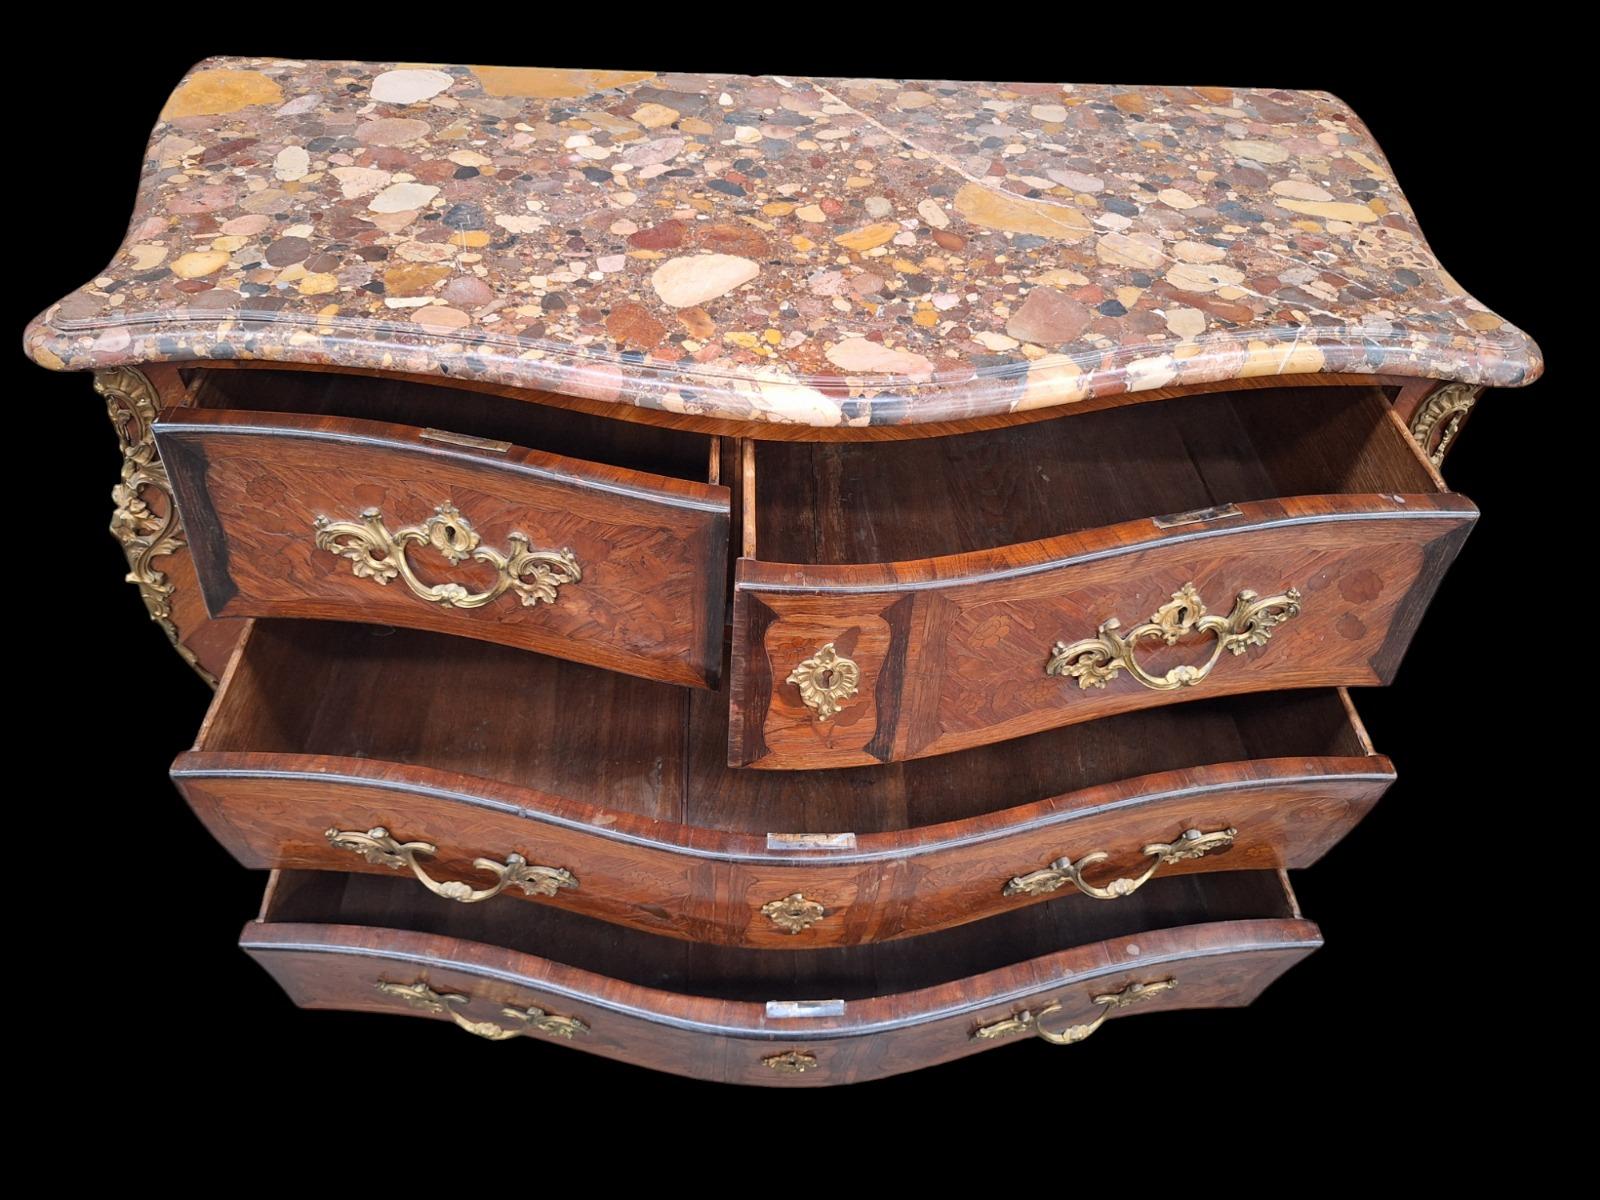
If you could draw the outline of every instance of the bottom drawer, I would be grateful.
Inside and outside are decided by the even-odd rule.
[[[902,1073],[1036,1036],[1059,1045],[1082,1041],[1111,1019],[1172,1009],[1242,1006],[1322,942],[1317,926],[1303,920],[1284,872],[1248,871],[1158,878],[1119,905],[1053,904],[1012,912],[950,930],[885,943],[787,952],[700,945],[612,926],[578,914],[544,906],[460,906],[417,891],[400,878],[288,870],[274,872],[259,918],[246,926],[240,943],[302,1007],[428,1016],[490,1040],[546,1039],[616,1060],[706,1080],[784,1086],[842,1084]]]

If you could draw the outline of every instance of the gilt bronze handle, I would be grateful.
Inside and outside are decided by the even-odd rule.
[[[1145,622],[1122,633],[1119,619],[1113,616],[1101,624],[1095,637],[1070,643],[1056,642],[1045,665],[1045,674],[1075,677],[1081,689],[1102,688],[1125,669],[1143,686],[1157,690],[1172,690],[1195,685],[1206,679],[1225,652],[1241,656],[1249,647],[1266,645],[1276,626],[1300,613],[1301,594],[1296,588],[1264,599],[1249,589],[1238,591],[1232,612],[1225,617],[1209,613],[1192,582],[1180,589]],[[1199,666],[1181,664],[1158,676],[1141,667],[1134,653],[1140,642],[1158,640],[1170,646],[1192,631],[1215,636],[1217,642],[1208,660]]]
[[[1060,1001],[1053,1002],[1036,1013],[1026,1010],[980,1027],[971,1036],[976,1040],[992,1040],[1030,1031],[1052,1044],[1067,1045],[1083,1042],[1100,1028],[1112,1012],[1173,989],[1178,984],[1174,978],[1149,982],[1132,982],[1116,992],[1096,994],[1091,1001],[1102,1009],[1092,1022],[1064,1027],[1059,1031],[1045,1028],[1045,1019],[1063,1010],[1064,1006]]]
[[[1208,833],[1195,829],[1186,830],[1172,843],[1153,843],[1143,846],[1142,853],[1152,859],[1144,871],[1132,878],[1119,878],[1102,885],[1091,884],[1084,877],[1084,870],[1111,857],[1108,851],[1098,851],[1087,854],[1075,861],[1068,857],[1059,858],[1045,868],[1013,877],[1003,888],[1003,896],[1048,894],[1070,883],[1085,895],[1102,900],[1115,900],[1131,895],[1151,879],[1162,865],[1196,858],[1233,845],[1238,830],[1230,828]]]
[[[390,835],[386,828],[379,826],[364,832],[327,829],[324,835],[332,846],[360,854],[370,863],[397,869],[407,866],[426,889],[438,896],[461,903],[475,903],[490,899],[509,887],[516,886],[529,895],[555,896],[558,890],[578,887],[578,879],[567,869],[531,864],[520,854],[508,854],[504,863],[481,857],[474,860],[473,867],[499,877],[491,887],[475,888],[462,881],[438,881],[429,876],[417,861],[418,856],[435,855],[438,847],[428,842],[402,842]]]
[[[491,603],[508,590],[515,591],[524,606],[556,602],[560,586],[582,580],[581,568],[570,550],[533,549],[527,536],[517,531],[509,534],[510,548],[506,553],[481,545],[480,536],[453,504],[445,503],[423,524],[389,530],[378,508],[364,509],[359,521],[335,520],[322,515],[315,519],[315,543],[318,548],[351,560],[353,575],[385,585],[398,576],[418,598],[445,607],[474,609]],[[413,572],[406,550],[412,544],[427,544],[454,565],[468,558],[491,565],[498,574],[490,588],[474,593],[459,583],[426,584]]]
[[[590,1027],[579,1018],[549,1014],[543,1009],[532,1006],[522,1009],[503,1007],[500,1013],[520,1024],[507,1027],[491,1021],[471,1021],[458,1010],[471,1002],[471,998],[459,993],[435,991],[424,980],[406,984],[380,980],[375,987],[382,993],[399,998],[420,1011],[448,1015],[457,1026],[476,1036],[493,1041],[509,1040],[535,1030],[553,1036],[570,1039],[576,1034],[588,1034]]]

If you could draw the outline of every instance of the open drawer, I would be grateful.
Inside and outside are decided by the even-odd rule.
[[[199,371],[193,407],[167,409],[153,427],[171,481],[208,610],[212,616],[295,616],[403,625],[493,641],[672,683],[711,686],[722,663],[730,492],[715,481],[719,456],[716,438],[593,416],[485,392],[349,374],[234,369]]]
[[[379,874],[418,894],[532,919],[529,908],[557,907],[673,938],[792,951],[904,938],[1044,903],[1077,911],[1117,907],[1167,875],[1310,865],[1364,816],[1394,778],[1391,763],[1373,751],[1345,696],[1335,690],[1233,697],[1139,712],[930,760],[836,771],[752,772],[726,766],[726,699],[444,635],[323,622],[254,621],[226,674],[194,749],[175,760],[172,777],[208,830],[245,865]]]
[[[1245,1006],[1285,970],[1321,944],[1318,928],[1301,918],[1286,877],[1280,872],[1232,872],[1157,880],[1125,904],[1024,911],[910,941],[789,954],[700,946],[604,926],[556,908],[457,906],[382,877],[287,871],[274,873],[259,919],[246,926],[240,943],[302,1007],[429,1017],[495,1041],[542,1040],[654,1069],[716,1081],[785,1086],[840,1084],[888,1076],[1038,1037],[1060,1045],[1082,1041],[1113,1020],[1174,1009]],[[1012,1053],[1051,1053],[1041,1045]]]
[[[1375,387],[1262,390],[1187,396],[994,430],[894,443],[752,443],[745,461],[745,554],[736,567],[729,762],[769,768],[835,767],[935,755],[1139,708],[1243,691],[1388,683],[1424,609],[1477,515],[1471,502],[1449,493]]]

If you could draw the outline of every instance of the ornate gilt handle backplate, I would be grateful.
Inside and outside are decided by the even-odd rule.
[[[1198,858],[1232,846],[1238,831],[1231,827],[1211,832],[1188,828],[1172,842],[1146,844],[1141,851],[1151,860],[1138,876],[1117,878],[1099,886],[1090,882],[1084,876],[1085,869],[1111,857],[1108,852],[1097,850],[1074,861],[1069,857],[1058,858],[1047,867],[1014,877],[1004,886],[1002,894],[1006,896],[1047,894],[1069,884],[1085,895],[1100,900],[1120,899],[1133,894],[1153,877],[1161,866]]]
[[[1045,674],[1075,677],[1081,689],[1102,688],[1125,670],[1148,689],[1172,690],[1195,685],[1206,679],[1225,651],[1237,657],[1250,647],[1265,645],[1278,625],[1300,613],[1301,593],[1296,589],[1264,598],[1247,589],[1238,591],[1232,612],[1226,617],[1208,612],[1194,584],[1187,583],[1144,623],[1122,633],[1119,619],[1113,616],[1100,625],[1096,636],[1071,643],[1056,642],[1045,666]],[[1171,646],[1190,632],[1213,635],[1217,641],[1208,660],[1199,666],[1183,663],[1158,676],[1144,669],[1134,654],[1140,642],[1159,641]]]
[[[364,509],[359,521],[335,520],[322,515],[316,518],[315,546],[351,561],[354,575],[385,585],[398,576],[419,599],[446,607],[472,609],[487,605],[509,590],[516,592],[524,606],[556,602],[560,586],[582,580],[581,567],[570,550],[533,549],[527,536],[517,531],[509,534],[510,550],[505,552],[481,545],[481,537],[453,504],[445,503],[424,523],[389,530],[378,508]],[[493,566],[498,576],[489,588],[475,593],[458,583],[427,584],[414,573],[406,553],[410,545],[429,545],[453,565],[469,558]]]
[[[555,1015],[533,1005],[524,1009],[502,1007],[501,1014],[517,1022],[514,1026],[506,1026],[490,1021],[472,1021],[458,1010],[471,1002],[471,998],[462,994],[436,991],[423,981],[406,984],[380,980],[376,985],[377,991],[403,1000],[412,1007],[424,1012],[448,1015],[457,1026],[476,1036],[495,1041],[508,1040],[536,1030],[545,1034],[570,1040],[576,1035],[590,1033],[590,1026],[577,1017]]]
[[[1171,990],[1177,986],[1175,978],[1148,982],[1132,982],[1116,992],[1098,994],[1092,997],[1092,1003],[1100,1007],[1100,1013],[1093,1021],[1056,1030],[1046,1027],[1045,1020],[1064,1009],[1061,1001],[1053,1002],[1036,1013],[1026,1010],[980,1027],[972,1032],[973,1040],[994,1040],[1029,1031],[1053,1044],[1068,1045],[1082,1042],[1099,1030],[1113,1012]]]
[[[462,881],[438,881],[428,875],[417,861],[419,855],[426,856],[436,854],[437,846],[426,842],[401,842],[380,826],[364,832],[327,829],[324,835],[330,845],[362,855],[370,863],[397,869],[408,868],[428,891],[443,898],[462,903],[476,903],[492,898],[509,887],[518,887],[527,895],[555,896],[558,890],[576,888],[579,881],[569,870],[528,863],[521,854],[509,854],[504,863],[481,857],[474,860],[473,867],[497,876],[496,882],[488,888],[475,888]]]

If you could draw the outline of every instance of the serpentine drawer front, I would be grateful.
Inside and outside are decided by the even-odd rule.
[[[756,556],[739,560],[735,595],[730,763],[774,768],[835,767],[935,755],[1137,708],[1242,691],[1388,683],[1435,588],[1477,515],[1469,500],[1448,493],[1375,389],[1196,396],[1021,428],[872,447],[774,444],[755,450]],[[920,501],[913,517],[902,500],[915,489]]]
[[[292,616],[357,620],[430,629],[503,643],[673,683],[713,684],[721,659],[729,503],[728,489],[572,459],[439,430],[307,414],[172,409],[155,422],[154,436],[172,483],[208,608],[212,616]]]
[[[421,1062],[428,1036],[553,1044],[706,1080],[804,1087],[877,1078],[1008,1046],[1020,1065],[1137,1014],[1245,1004],[1321,940],[1299,913],[1285,871],[1314,863],[1372,811],[1396,773],[1368,741],[1346,689],[1389,682],[1477,516],[1439,472],[1485,389],[1527,385],[1544,370],[1538,346],[1458,285],[1437,259],[1365,124],[1325,91],[966,82],[218,58],[193,68],[156,120],[127,237],[112,263],[29,324],[23,345],[44,368],[93,372],[122,454],[111,524],[148,615],[217,693],[197,738],[170,774],[200,822],[241,864],[273,874],[243,943],[300,1005],[430,1018],[372,1025],[374,1053]]]
[[[259,919],[246,926],[240,942],[301,1007],[428,1017],[489,1041],[542,1041],[656,1069],[713,1081],[800,1087],[855,1082],[888,1076],[1003,1047],[1011,1054],[1051,1054],[1129,1016],[1179,1009],[1246,1006],[1278,976],[1322,943],[1317,926],[1301,918],[1285,877],[1275,872],[1232,872],[1155,881],[1123,905],[1094,905],[1045,923],[1021,913],[918,939],[914,957],[871,945],[784,956],[778,971],[768,951],[709,948],[686,957],[676,943],[638,933],[601,933],[583,918],[549,908],[464,906],[413,893],[403,880],[285,871],[274,873]]]
[[[458,902],[522,909],[528,899],[675,938],[789,951],[890,939],[973,921],[1044,901],[1072,906],[1124,903],[1150,881],[1178,873],[1308,866],[1362,818],[1394,778],[1391,763],[1373,752],[1346,697],[1333,691],[1217,701],[1127,716],[921,764],[780,776],[725,767],[725,700],[588,668],[432,634],[313,622],[257,622],[228,672],[195,749],[175,761],[172,776],[207,828],[247,866],[373,872]],[[471,711],[480,688],[502,679],[495,704],[474,718],[474,737],[422,725],[417,713]],[[347,715],[367,697],[359,722]]]

